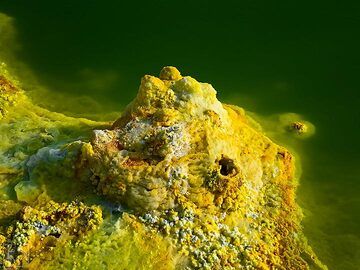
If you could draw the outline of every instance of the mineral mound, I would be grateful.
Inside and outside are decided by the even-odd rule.
[[[31,109],[37,118],[41,113],[42,119],[28,120],[28,124],[44,130],[49,141],[29,135],[30,130],[20,131],[21,135],[42,142],[32,151],[20,147],[22,155],[5,147],[0,148],[4,155],[13,154],[0,164],[3,176],[0,181],[7,179],[16,192],[16,197],[3,200],[12,204],[14,210],[6,214],[0,239],[0,266],[14,268],[20,266],[59,269],[69,267],[81,269],[310,269],[326,269],[313,253],[301,231],[301,212],[295,200],[296,183],[294,156],[286,149],[274,143],[258,129],[258,125],[239,107],[223,104],[216,97],[216,91],[210,84],[197,82],[193,77],[183,76],[175,67],[163,67],[159,77],[143,76],[137,96],[114,123],[97,123],[83,119],[75,119],[39,109],[25,98],[28,109],[13,115],[20,122]],[[0,77],[2,104],[2,122],[9,124],[9,116],[16,106],[7,102],[12,93],[26,95],[4,77]],[[65,130],[70,126],[80,126],[78,133],[84,135],[80,137]],[[18,140],[17,144],[26,145],[27,141]],[[89,260],[80,260],[81,254]],[[105,256],[106,251],[113,256]],[[53,188],[59,189],[55,194]]]

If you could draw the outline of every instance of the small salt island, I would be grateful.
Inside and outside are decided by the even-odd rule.
[[[215,89],[209,83],[201,83],[189,76],[183,76],[175,67],[167,66],[162,69],[159,77],[147,75],[143,77],[136,97],[113,123],[71,117],[49,111],[33,103],[19,84],[6,70],[6,66],[2,64],[0,72],[0,187],[2,191],[0,206],[0,267],[10,269],[21,267],[28,269],[328,269],[317,258],[303,235],[301,226],[302,212],[295,199],[298,181],[296,177],[294,155],[265,136],[258,123],[241,108],[233,105],[222,104],[217,98]],[[291,122],[292,117],[281,125],[287,126],[288,136],[308,134],[310,124],[299,121]]]

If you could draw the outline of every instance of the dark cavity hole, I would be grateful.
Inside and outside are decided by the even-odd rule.
[[[98,185],[100,181],[100,176],[96,175],[93,174],[91,178],[92,182],[94,185]]]
[[[237,170],[233,160],[225,157],[224,157],[219,161],[220,169],[220,173],[225,176],[232,175],[233,175],[237,173]]]
[[[58,238],[62,235],[59,233],[53,233],[55,234],[50,234],[52,235],[56,238]]]

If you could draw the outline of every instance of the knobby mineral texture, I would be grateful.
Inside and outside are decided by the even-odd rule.
[[[137,96],[127,107],[119,119],[110,124],[72,118],[47,111],[32,104],[23,91],[5,75],[0,75],[0,95],[1,135],[4,139],[0,147],[0,187],[9,191],[1,203],[10,206],[1,210],[2,224],[0,239],[0,264],[3,268],[25,266],[29,268],[58,269],[70,267],[80,269],[315,269],[326,269],[313,253],[301,231],[301,212],[295,201],[296,181],[294,174],[294,157],[288,150],[274,143],[260,132],[256,123],[239,107],[223,104],[217,100],[215,90],[210,84],[200,83],[190,76],[183,77],[175,67],[164,67],[159,77],[143,76]],[[306,132],[306,128],[300,123],[288,124],[299,133]],[[105,253],[113,254],[111,259]]]

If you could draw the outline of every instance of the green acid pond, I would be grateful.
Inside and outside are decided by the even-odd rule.
[[[121,1],[48,1],[2,0],[0,4],[0,11],[13,18],[13,24],[17,33],[16,37],[0,28],[0,56],[10,64],[36,102],[46,108],[72,116],[82,116],[95,120],[114,120],[127,103],[134,98],[139,84],[139,79],[144,73],[157,74],[161,66],[175,65],[185,74],[190,74],[202,81],[210,82],[217,90],[219,99],[224,102],[239,105],[262,116],[259,121],[280,113],[293,112],[300,114],[317,127],[315,135],[305,140],[298,140],[277,136],[274,140],[295,150],[301,158],[302,174],[297,197],[305,215],[303,222],[305,235],[319,258],[331,269],[347,270],[360,268],[360,165],[360,96],[359,92],[360,56],[360,4],[356,1],[344,1],[340,4],[334,1],[320,1],[307,3],[303,1],[202,1]],[[41,85],[41,91],[31,91],[34,84]],[[271,137],[271,127],[267,132]]]

